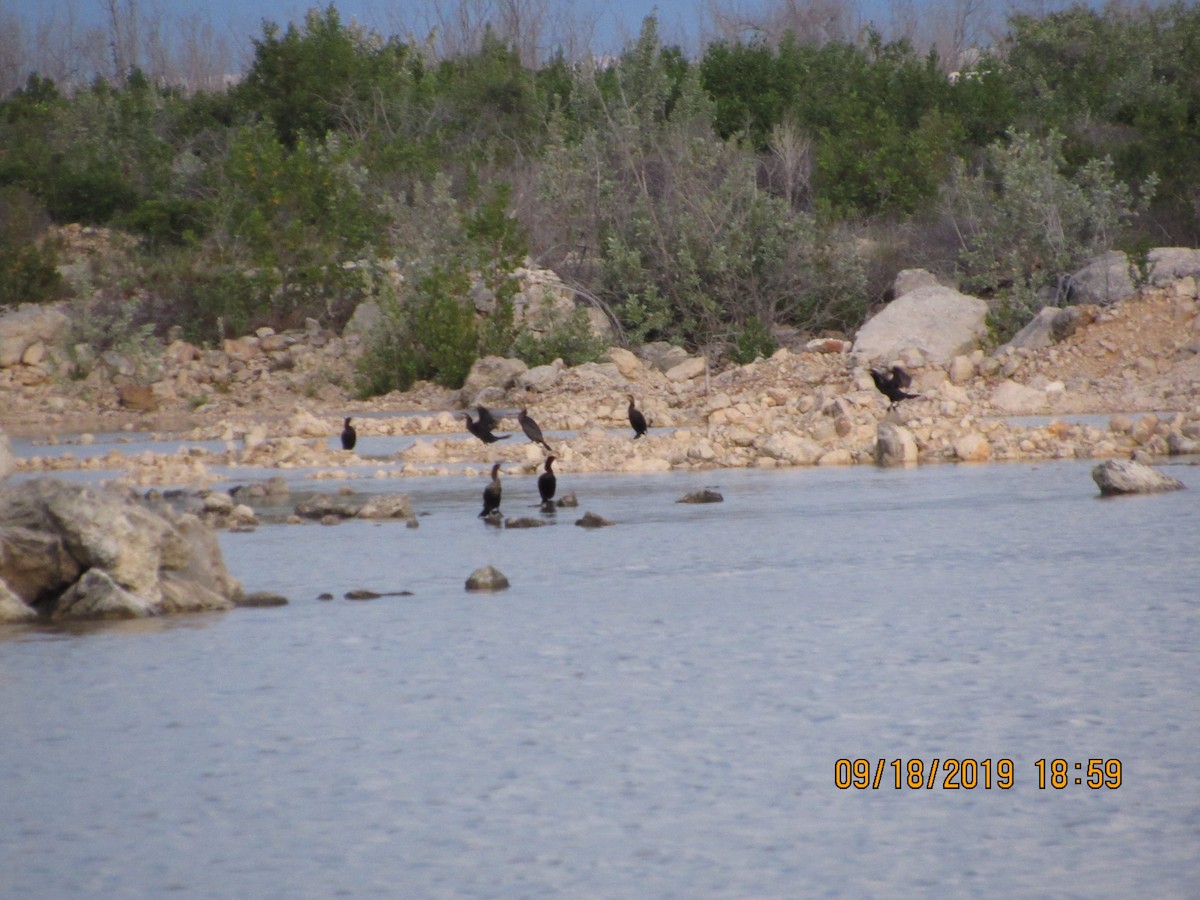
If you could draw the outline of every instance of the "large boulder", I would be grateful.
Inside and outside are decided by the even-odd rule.
[[[894,466],[911,465],[918,461],[919,450],[914,435],[907,428],[885,419],[877,427],[875,450],[875,460],[879,466]]]
[[[0,369],[21,363],[28,350],[37,345],[50,346],[58,345],[66,335],[70,324],[68,317],[56,307],[28,304],[23,304],[15,310],[0,316]]]
[[[1112,496],[1126,494],[1153,493],[1178,490],[1186,487],[1183,483],[1140,462],[1124,459],[1106,460],[1092,469],[1092,476],[1103,496]]]
[[[1113,251],[1093,260],[1071,276],[1071,296],[1073,302],[1081,304],[1112,305],[1133,295],[1142,279],[1150,285],[1159,287],[1190,276],[1200,278],[1200,250],[1191,248],[1159,247],[1148,251],[1143,272],[1124,252]]]
[[[42,478],[28,481],[0,491],[0,583],[26,609],[0,603],[0,621],[20,621],[32,610],[49,619],[139,617],[168,613],[232,608],[242,586],[226,571],[214,531],[193,515],[148,506],[132,492],[116,491]]]
[[[484,356],[475,361],[463,385],[461,395],[464,405],[474,405],[479,395],[487,389],[496,389],[500,391],[507,391],[515,385],[519,377],[527,371],[528,367],[524,362],[518,359],[493,356]]]
[[[939,285],[923,285],[899,297],[862,326],[855,339],[852,354],[859,363],[897,358],[914,348],[920,351],[930,363],[946,365],[957,355],[969,353],[978,347],[987,334],[986,317],[989,309],[984,301]]]

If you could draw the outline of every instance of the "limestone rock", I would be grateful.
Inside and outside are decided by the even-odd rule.
[[[1073,302],[1105,306],[1113,304],[1132,296],[1136,289],[1130,271],[1130,262],[1125,252],[1113,251],[1091,261],[1071,276],[1071,297]]]
[[[1044,392],[1008,379],[996,386],[990,398],[991,406],[1002,412],[1015,415],[1023,415],[1034,414],[1045,410],[1048,398]]]
[[[616,365],[622,376],[629,378],[642,366],[641,360],[633,353],[627,349],[616,347],[610,347],[606,354],[608,361]]]
[[[1106,461],[1093,468],[1092,476],[1100,490],[1102,496],[1162,492],[1182,489],[1186,486],[1181,482],[1163,474],[1145,464],[1131,460],[1116,459]]]
[[[855,339],[852,355],[860,362],[901,357],[910,349],[917,348],[929,361],[943,366],[957,355],[971,353],[987,335],[987,304],[982,300],[962,294],[950,288],[934,285],[927,285],[915,289],[896,299],[862,326]]]
[[[658,341],[641,345],[635,352],[649,365],[664,373],[689,358],[687,352],[682,348],[664,341]]]
[[[877,427],[875,450],[875,459],[878,465],[885,466],[906,465],[916,463],[918,459],[918,447],[914,436],[910,430],[887,420],[882,420]]]
[[[70,324],[68,317],[56,307],[22,303],[16,310],[0,315],[0,369],[19,364],[30,347],[38,343],[51,346],[58,344],[67,334]]]
[[[991,447],[988,441],[981,435],[973,432],[961,436],[953,442],[953,450],[958,459],[968,462],[984,462],[991,458]]]
[[[93,617],[155,615],[167,612],[231,608],[242,587],[226,571],[214,533],[195,516],[147,506],[132,492],[100,489],[48,479],[34,479],[5,490],[0,496],[0,579],[26,605],[54,619]]]
[[[938,286],[940,283],[934,274],[922,268],[900,270],[893,281],[893,297],[898,298],[919,288],[929,286]]]
[[[466,591],[498,591],[506,589],[510,586],[508,579],[497,569],[490,565],[474,570],[465,582]]]
[[[561,360],[556,360],[556,364],[551,364],[536,366],[520,374],[517,378],[517,385],[524,390],[542,393],[551,390],[561,378],[562,368]]]
[[[493,388],[506,391],[514,386],[519,376],[527,371],[528,367],[522,360],[491,356],[485,356],[475,361],[463,385],[461,396],[465,405],[473,405],[479,394],[486,389]]]
[[[700,357],[690,357],[669,368],[664,374],[669,381],[676,382],[688,381],[704,374],[706,366],[705,360]]]
[[[756,441],[756,448],[767,457],[794,465],[814,465],[824,452],[824,448],[814,440],[789,432],[776,432]]]

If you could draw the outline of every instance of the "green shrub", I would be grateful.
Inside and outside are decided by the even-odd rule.
[[[356,374],[357,393],[364,397],[410,388],[416,380],[430,380],[450,388],[461,388],[478,354],[479,337],[473,308],[465,299],[470,285],[466,274],[460,270],[436,269],[418,279],[415,289],[401,304],[393,300],[385,303],[385,322],[371,337],[359,362]]]
[[[540,334],[527,330],[521,332],[513,343],[511,353],[530,366],[545,365],[561,358],[566,365],[571,366],[599,360],[607,349],[608,341],[593,334],[588,316],[584,309],[575,309],[572,313],[559,319],[548,329]]]
[[[760,357],[766,358],[771,356],[777,348],[777,343],[767,327],[757,317],[753,317],[746,322],[742,331],[737,335],[729,352],[730,358],[735,362],[742,364],[750,363]]]

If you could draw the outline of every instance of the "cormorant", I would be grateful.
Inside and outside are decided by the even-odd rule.
[[[532,442],[537,443],[544,447],[548,452],[552,452],[552,448],[545,442],[541,429],[537,423],[527,413],[527,409],[523,407],[518,415],[518,421],[526,435]]]
[[[512,435],[507,434],[501,435],[496,435],[492,433],[491,429],[485,428],[481,422],[473,421],[469,413],[464,413],[463,416],[466,422],[467,430],[484,443],[491,443],[508,438]]]
[[[629,397],[628,416],[630,424],[634,431],[634,440],[646,434],[647,428],[647,423],[645,417],[642,412],[635,407],[635,400],[634,395],[630,394]]]
[[[492,412],[482,405],[477,405],[477,421],[480,427],[489,432],[495,431],[498,423]]]
[[[356,444],[357,433],[355,428],[351,424],[351,417],[345,417],[344,422],[344,427],[341,433],[341,442],[343,450],[353,450]]]
[[[550,455],[545,462],[545,470],[538,478],[537,484],[540,496],[543,504],[550,503],[555,495],[556,489],[556,476],[552,469],[552,463],[556,460],[556,456]]]
[[[912,378],[900,365],[893,365],[890,370],[882,370],[871,368],[870,372],[876,388],[890,400],[889,409],[895,408],[898,403],[906,399],[916,399],[921,395],[907,393],[902,389],[911,385]]]
[[[491,482],[483,491],[483,508],[478,517],[485,518],[500,511],[501,493],[501,485],[499,476],[500,464],[496,463],[492,467]]]

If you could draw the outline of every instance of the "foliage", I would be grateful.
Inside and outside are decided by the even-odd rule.
[[[748,364],[760,357],[766,358],[772,355],[777,348],[777,343],[765,325],[756,317],[752,317],[746,323],[741,333],[736,336],[729,354],[731,359],[737,364]]]
[[[49,302],[60,298],[64,290],[63,280],[57,269],[58,255],[54,240],[40,237],[45,228],[44,215],[37,203],[27,192],[15,187],[0,188],[0,305],[28,302]]]
[[[394,390],[407,390],[418,379],[431,380],[451,388],[460,388],[477,356],[478,338],[473,308],[464,299],[468,293],[469,279],[462,269],[436,267],[419,278],[413,290],[401,304],[391,300],[385,307],[386,325],[374,333],[358,365],[357,382],[360,395],[370,396]]]
[[[528,329],[520,331],[513,342],[511,349],[512,354],[530,366],[547,365],[560,358],[565,365],[572,366],[600,360],[608,347],[608,343],[604,338],[593,334],[588,316],[584,309],[578,308],[555,321],[540,334]]]

